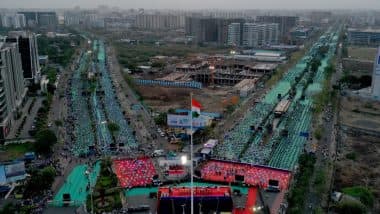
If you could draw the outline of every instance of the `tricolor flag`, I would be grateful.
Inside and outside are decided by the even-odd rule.
[[[199,116],[201,112],[200,113],[201,108],[201,104],[197,101],[194,99],[192,99],[191,102],[191,110],[193,117],[197,117]]]

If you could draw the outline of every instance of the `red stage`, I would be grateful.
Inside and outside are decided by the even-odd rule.
[[[213,181],[228,182],[235,182],[235,175],[239,175],[244,176],[244,182],[247,184],[260,186],[262,188],[266,188],[270,179],[279,181],[279,186],[281,190],[289,188],[288,187],[291,176],[291,174],[289,171],[283,170],[260,166],[256,166],[247,164],[230,162],[212,160],[204,164],[201,168],[201,178],[205,180]]]
[[[122,187],[130,187],[145,186],[151,184],[153,176],[157,174],[151,159],[147,157],[141,157],[143,158],[131,159],[114,160],[114,166],[115,172],[121,186]]]

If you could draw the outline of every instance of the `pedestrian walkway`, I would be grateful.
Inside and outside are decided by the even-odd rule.
[[[70,205],[75,206],[81,205],[85,203],[88,195],[90,192],[90,186],[93,187],[95,186],[100,170],[100,163],[98,162],[92,167],[85,164],[76,166],[72,171],[65,181],[63,185],[58,192],[54,197],[54,200],[49,205],[56,206],[63,206],[63,194],[70,194],[71,200]]]

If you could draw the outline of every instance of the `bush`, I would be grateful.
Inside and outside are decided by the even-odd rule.
[[[352,160],[356,160],[356,153],[352,152],[347,154],[346,153],[346,158]]]

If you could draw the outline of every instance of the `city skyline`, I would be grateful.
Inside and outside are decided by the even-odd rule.
[[[261,1],[255,0],[241,0],[225,2],[222,5],[218,0],[201,1],[197,0],[193,1],[185,1],[161,0],[157,1],[147,0],[134,1],[126,0],[122,1],[118,0],[84,0],[79,3],[75,0],[59,1],[54,0],[50,1],[46,0],[37,0],[33,1],[23,0],[14,1],[10,0],[2,0],[3,9],[4,8],[72,8],[78,6],[82,8],[95,8],[99,5],[106,5],[110,7],[119,7],[124,9],[135,8],[160,9],[202,9],[206,8],[211,9],[284,9],[288,10],[293,9],[371,9],[373,10],[380,9],[380,2],[375,0],[362,0],[364,1],[348,0],[344,1],[344,4],[338,1],[319,0],[321,1],[301,0],[280,1],[274,0]]]

